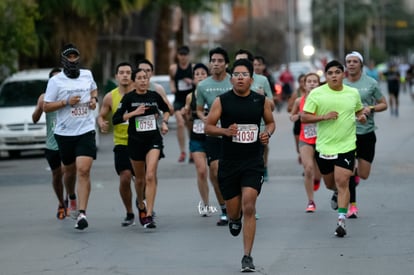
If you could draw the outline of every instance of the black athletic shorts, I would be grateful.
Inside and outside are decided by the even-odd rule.
[[[206,148],[206,152],[208,164],[209,166],[211,162],[217,160],[221,158],[222,139],[218,137],[206,136],[206,144],[205,142]]]
[[[56,169],[61,167],[61,159],[60,155],[59,150],[55,150],[45,149],[45,156],[49,165],[49,166],[52,171]]]
[[[345,153],[334,155],[328,156],[324,156],[317,152],[315,154],[316,161],[321,173],[321,174],[325,175],[334,172],[334,167],[337,166],[353,171],[354,170],[355,160],[355,150],[352,150],[352,151]],[[332,159],[327,159],[327,158],[331,158]]]
[[[264,161],[263,157],[257,159],[237,160],[219,160],[218,172],[218,176],[219,186],[224,200],[228,200],[233,198],[241,193],[243,187],[251,187],[255,189],[260,194],[261,189],[264,179]]]
[[[126,145],[116,145],[113,150],[114,154],[114,158],[115,170],[119,176],[121,172],[125,170],[129,170],[134,174],[133,170],[129,156],[128,150],[128,146]]]
[[[68,165],[73,163],[76,161],[76,157],[81,156],[87,156],[96,159],[96,154],[97,152],[95,136],[95,130],[93,130],[78,136],[63,136],[55,134],[55,138],[58,144],[59,149],[62,161],[64,165]]]
[[[136,161],[144,161],[146,160],[146,156],[150,150],[155,149],[159,150],[160,154],[159,159],[163,158],[165,157],[163,151],[163,144],[162,139],[155,138],[157,139],[146,141],[148,142],[142,143],[132,142],[128,141],[128,150],[129,158]]]
[[[376,136],[374,131],[369,133],[361,135],[356,135],[357,139],[356,143],[357,145],[356,156],[358,159],[362,159],[371,163],[372,163],[375,155],[375,152]]]

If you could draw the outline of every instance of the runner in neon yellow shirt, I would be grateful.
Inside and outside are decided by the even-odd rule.
[[[334,194],[331,200],[331,205],[334,209],[338,209],[338,225],[335,231],[335,236],[342,237],[346,236],[345,221],[349,199],[349,189],[348,187],[349,179],[353,172],[355,161],[356,137],[356,117],[359,122],[366,123],[366,115],[363,113],[364,109],[359,95],[358,90],[342,84],[342,82],[345,76],[344,71],[344,66],[339,62],[335,60],[328,63],[325,68],[325,75],[327,83],[313,90],[308,96],[304,106],[301,121],[305,123],[317,123],[316,160],[324,181],[327,188],[333,190]]]

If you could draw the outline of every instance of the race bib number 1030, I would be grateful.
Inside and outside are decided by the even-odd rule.
[[[258,134],[259,130],[257,125],[253,124],[238,124],[238,131],[236,136],[233,136],[232,141],[238,143],[252,143],[256,142],[258,138]]]

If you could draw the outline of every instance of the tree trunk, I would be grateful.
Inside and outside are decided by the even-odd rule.
[[[170,63],[170,48],[171,28],[171,11],[169,6],[163,5],[160,12],[160,17],[157,28],[155,36],[155,68],[156,74],[168,74],[169,67]]]

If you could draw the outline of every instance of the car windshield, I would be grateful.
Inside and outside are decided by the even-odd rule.
[[[5,83],[2,88],[0,95],[0,107],[8,107],[29,106],[33,106],[37,104],[38,97],[46,90],[47,81],[43,80],[34,80],[30,81],[22,81]]]

